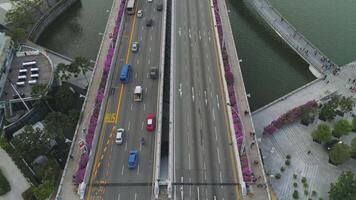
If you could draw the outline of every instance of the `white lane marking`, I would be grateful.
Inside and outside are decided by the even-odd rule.
[[[140,171],[140,165],[138,163],[137,171],[137,175],[139,175]]]
[[[140,38],[140,41],[142,41],[142,35]]]
[[[203,169],[206,170],[206,164],[204,160],[203,165]]]
[[[215,116],[214,109],[212,111],[213,119],[215,122]]]
[[[190,158],[190,154],[188,154],[188,169],[191,170],[191,163]]]
[[[127,141],[125,144],[125,153],[127,150]]]
[[[148,88],[145,88],[145,93],[147,96],[148,92]]]
[[[182,97],[182,84],[180,82],[179,89],[180,97]]]
[[[137,66],[140,62],[138,59],[136,63],[137,63]]]
[[[144,122],[142,122],[141,130],[143,130]]]
[[[180,186],[181,199],[183,200],[184,196],[183,190],[183,186]],[[181,183],[183,183],[183,176],[181,176]]]
[[[207,95],[206,90],[204,90],[205,102],[206,106],[207,104]]]
[[[142,25],[141,27],[142,31],[144,28]]]
[[[210,92],[212,98],[213,94],[211,91],[211,94]]]
[[[150,65],[150,59],[148,59],[148,65]]]
[[[120,192],[118,195],[118,200],[120,200]]]
[[[124,171],[125,165],[122,166],[121,175],[125,174],[124,173]]]
[[[140,141],[140,145],[139,149],[140,153],[142,149],[142,143]]]
[[[206,54],[206,58],[208,59],[208,54]]]
[[[192,195],[192,186],[190,184],[189,189],[190,198]],[[192,182],[190,177],[189,179],[189,183],[191,183]]]
[[[137,193],[135,193],[134,198],[136,200],[137,200]]]
[[[198,200],[200,200],[200,196],[199,187],[197,187],[197,194]]]
[[[209,83],[211,83],[211,79],[210,76],[208,77]]]
[[[129,120],[128,126],[128,130],[130,130],[130,122]]]
[[[133,105],[134,104],[131,104],[130,109],[132,112]]]
[[[199,37],[200,41],[202,38],[200,33],[200,29],[198,32]]]
[[[204,180],[207,180],[207,174],[205,169],[204,172]]]
[[[211,41],[211,37],[209,35],[208,40],[209,38],[209,43]]]
[[[145,103],[144,105],[144,111],[146,108]]]
[[[216,95],[217,103],[218,110],[220,110],[219,101],[218,95]]]
[[[218,148],[216,149],[217,151],[218,162],[220,165],[220,160],[219,149]]]
[[[208,196],[207,190],[205,190],[205,192],[206,200],[208,200],[207,196]]]
[[[135,79],[137,79],[137,73],[135,73]]]
[[[152,38],[152,34],[150,37],[150,40],[152,40],[153,36]]]
[[[181,35],[181,27],[179,27],[178,34],[180,37]]]
[[[192,87],[192,97],[194,103],[194,87]]]
[[[192,34],[191,36],[191,32],[189,28],[189,38],[191,38]]]
[[[216,125],[215,127],[214,125],[214,129],[216,141],[218,140],[217,131]]]
[[[147,73],[147,78],[149,78],[149,73]]]
[[[222,174],[220,170],[220,181],[222,184]]]
[[[149,51],[150,53],[152,50],[150,46]]]

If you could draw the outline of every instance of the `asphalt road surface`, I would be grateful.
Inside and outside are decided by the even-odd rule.
[[[125,18],[123,36],[121,42],[117,47],[119,49],[112,80],[108,102],[103,123],[98,124],[102,126],[101,135],[93,166],[92,177],[88,187],[88,194],[87,199],[143,200],[150,199],[152,195],[152,182],[154,161],[155,137],[155,132],[151,133],[146,131],[146,118],[147,114],[157,114],[158,79],[154,80],[150,79],[148,75],[150,67],[159,65],[161,34],[161,22],[163,13],[156,10],[156,5],[164,0],[156,0],[151,3],[144,0],[137,2],[136,10],[143,9],[143,18],[138,18],[135,14]],[[121,66],[126,63],[131,65],[130,79],[128,84],[124,84],[120,83],[119,78]],[[138,150],[138,166],[134,169],[128,169],[128,155],[131,150]],[[133,102],[133,96],[134,88],[140,84],[143,88],[143,97],[142,102]],[[116,128],[125,128],[124,143],[121,145],[115,144]],[[131,42],[139,42],[139,49],[137,53],[131,52]],[[146,27],[146,20],[150,18],[153,19],[153,27]],[[143,136],[145,140],[145,144],[141,145],[140,141]]]
[[[223,93],[223,88],[217,50],[212,17],[209,0],[173,0],[173,6],[175,10],[172,15],[173,19],[173,63],[174,120],[174,140],[174,199],[221,199],[230,200],[238,198],[237,175],[233,154],[233,150],[226,111],[226,105]]]

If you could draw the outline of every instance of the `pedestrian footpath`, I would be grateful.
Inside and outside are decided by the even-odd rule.
[[[8,181],[9,181],[11,189],[8,193],[2,196],[0,196],[0,200],[18,200],[23,199],[22,197],[22,193],[30,187],[30,183],[26,180],[24,176],[7,153],[6,151],[1,148],[0,149],[0,168]]]

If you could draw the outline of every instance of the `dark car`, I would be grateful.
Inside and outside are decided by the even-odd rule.
[[[158,77],[158,68],[156,67],[151,67],[150,70],[149,75],[150,73],[150,78],[153,79],[157,79]]]
[[[153,23],[153,20],[152,19],[148,19],[146,22],[146,26],[149,27],[151,27]]]
[[[162,11],[163,9],[163,4],[158,4],[157,7],[157,11]]]

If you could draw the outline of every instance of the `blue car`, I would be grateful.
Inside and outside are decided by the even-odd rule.
[[[138,152],[137,150],[134,150],[130,151],[128,158],[128,165],[129,169],[135,169],[137,165],[138,159]]]

